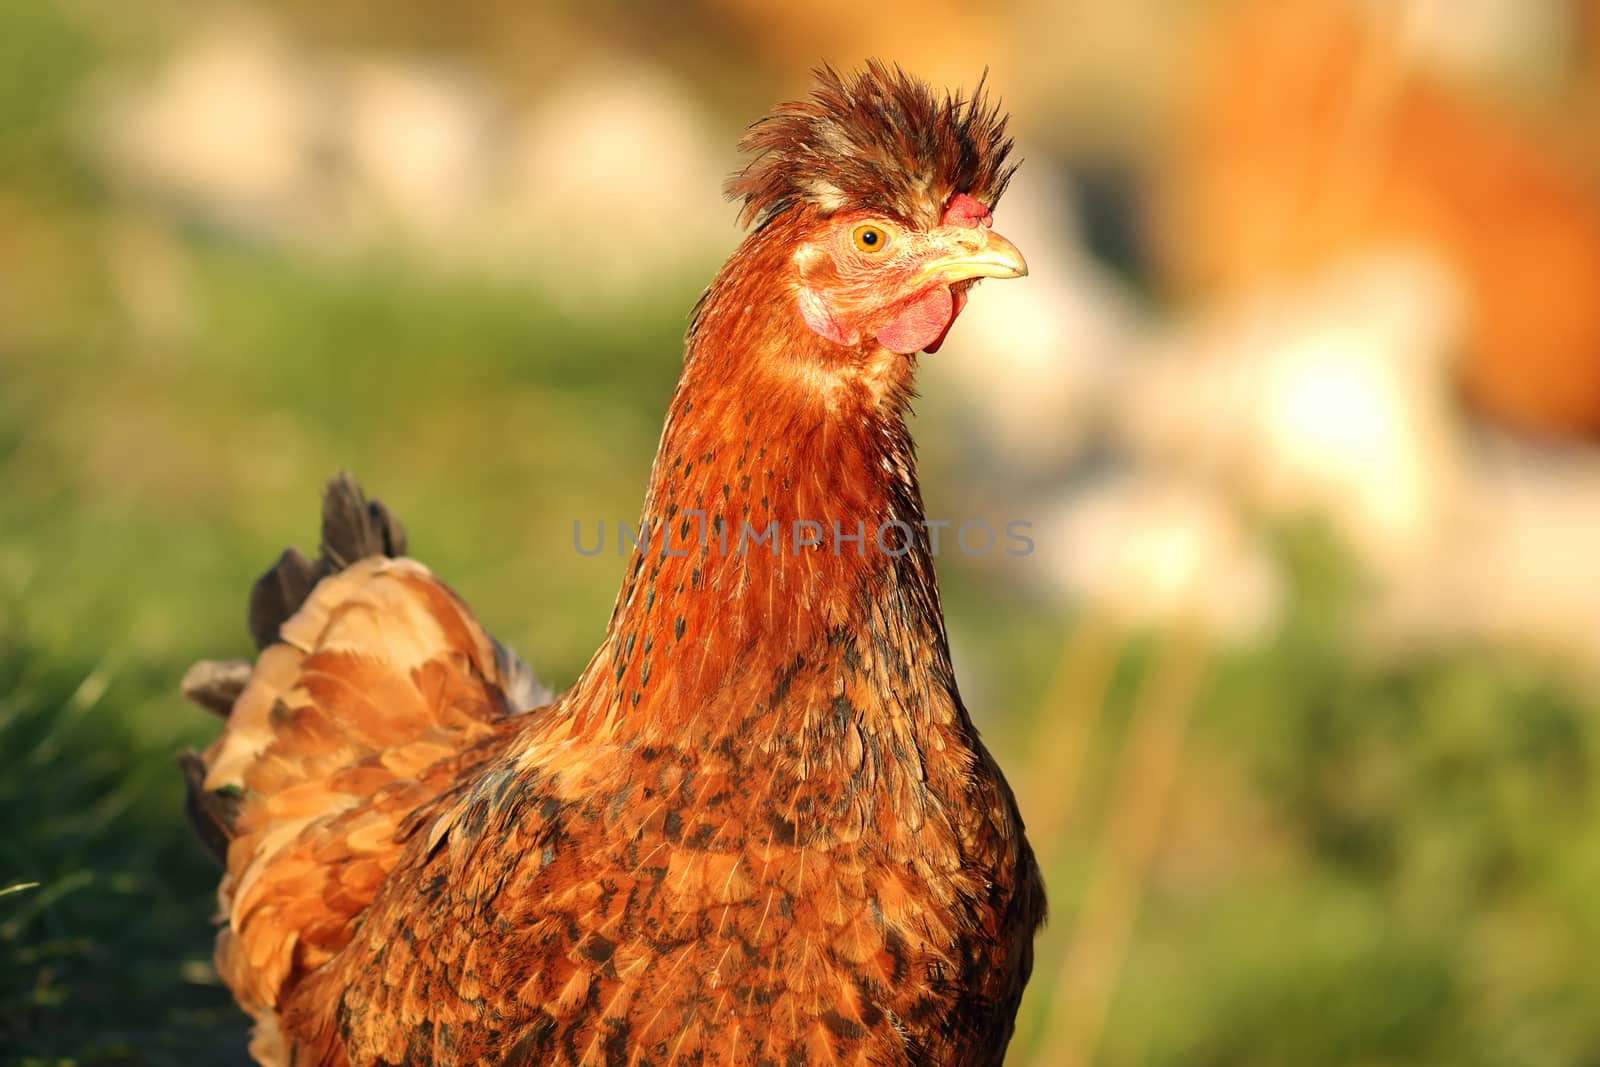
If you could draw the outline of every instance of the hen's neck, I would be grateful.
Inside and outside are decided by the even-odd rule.
[[[652,471],[640,532],[604,643],[571,695],[578,730],[598,730],[647,743],[716,745],[725,738],[755,729],[816,733],[796,716],[833,715],[836,740],[848,747],[848,709],[894,707],[902,722],[893,732],[911,731],[920,715],[953,715],[954,689],[909,433],[902,418],[911,378],[908,359],[877,348],[842,350],[805,330],[779,278],[783,248],[757,244],[730,260],[697,310],[688,354]]]

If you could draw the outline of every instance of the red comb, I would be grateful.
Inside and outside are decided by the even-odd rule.
[[[945,225],[974,226],[993,223],[990,209],[982,203],[965,193],[957,193],[951,199],[945,210],[941,222]]]

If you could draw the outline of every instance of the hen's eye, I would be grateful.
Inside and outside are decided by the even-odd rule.
[[[889,242],[888,234],[881,227],[869,224],[857,227],[853,232],[853,239],[857,248],[863,252],[872,253],[879,252],[886,248]]]

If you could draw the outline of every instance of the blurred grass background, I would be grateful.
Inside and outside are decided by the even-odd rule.
[[[1431,500],[1434,484],[1552,467],[1574,477],[1574,504],[1556,492],[1518,497],[1524,527],[1593,542],[1581,503],[1594,485],[1583,415],[1556,418],[1529,446],[1528,392],[1469,407],[1446,369],[1417,387],[1449,428],[1448,465],[1421,448],[1424,483],[1383,480],[1414,459],[1387,446],[1332,491],[1284,503],[1220,460],[1201,477],[1106,411],[1136,388],[1122,369],[1204,364],[1189,348],[1259,271],[1278,285],[1349,251],[1258,251],[1247,269],[1215,268],[1206,252],[1247,208],[1162,212],[1157,178],[1204,168],[1185,163],[1175,56],[1239,4],[1007,4],[974,27],[960,4],[779,14],[737,0],[689,5],[670,16],[627,5],[289,3],[216,14],[167,0],[133,10],[93,0],[0,4],[0,1062],[234,1065],[243,1061],[243,1022],[208,964],[215,874],[190,844],[172,754],[214,735],[215,723],[182,704],[175,688],[194,658],[245,653],[247,585],[284,544],[313,538],[317,493],[327,475],[346,467],[406,519],[414,549],[558,687],[578,672],[603,631],[623,561],[572,551],[572,521],[633,521],[678,363],[685,313],[735,236],[716,185],[743,123],[804,85],[806,65],[875,53],[968,85],[985,64],[1014,112],[1029,161],[999,228],[1028,251],[1035,276],[1005,295],[986,288],[945,352],[928,362],[918,433],[932,514],[1036,521],[1037,552],[1026,558],[939,561],[955,650],[973,714],[1016,786],[1046,870],[1052,915],[1012,1051],[1011,1062],[1050,1065],[1600,1065],[1600,701],[1594,684],[1591,548],[1566,557],[1539,545],[1553,577],[1544,587],[1495,554],[1505,542],[1460,519],[1464,504],[1429,511],[1418,533],[1361,523],[1374,502]],[[1583,170],[1588,22],[1527,29],[1534,58],[1482,75],[1471,97]],[[1370,246],[1399,237],[1463,264],[1468,307],[1442,366],[1496,351],[1472,324],[1497,320],[1447,224],[1374,213]],[[1110,482],[1204,506],[1075,511]],[[1336,442],[1390,397],[1326,391]],[[499,175],[485,161],[529,113],[530,157]],[[1202,414],[1214,433],[1274,400],[1243,394]],[[1512,197],[1503,215],[1462,232],[1506,232],[1539,205]],[[554,242],[593,267],[561,277],[540,266]],[[1336,359],[1400,359],[1379,341],[1336,349]],[[1161,219],[1200,250],[1162,259]],[[655,126],[587,140],[607,122],[644,114]],[[1259,323],[1219,345],[1251,354]],[[1098,346],[1115,369],[1084,369],[1083,350]]]

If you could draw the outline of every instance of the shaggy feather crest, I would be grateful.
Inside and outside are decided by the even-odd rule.
[[[743,200],[740,223],[758,229],[793,208],[808,203],[824,216],[847,210],[878,210],[924,228],[937,224],[952,195],[963,192],[993,209],[1016,167],[1006,162],[1013,143],[1006,135],[1007,117],[988,100],[982,79],[970,97],[937,93],[899,68],[869,59],[863,72],[847,76],[826,65],[815,72],[817,83],[809,99],[785,103],[750,127],[738,146],[756,157],[726,184],[729,198]]]

